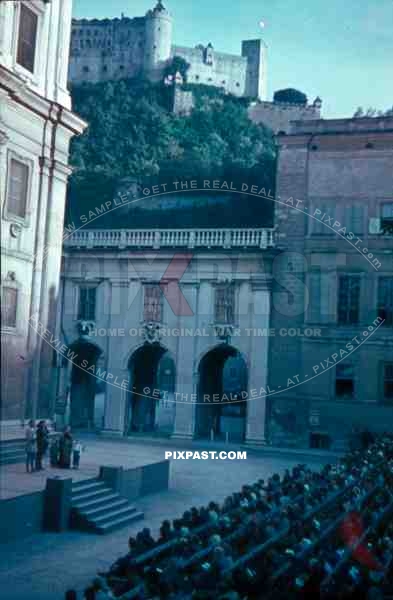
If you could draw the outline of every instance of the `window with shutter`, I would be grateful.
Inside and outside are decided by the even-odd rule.
[[[96,287],[86,287],[80,287],[79,291],[79,295],[78,320],[95,321],[96,305]]]
[[[335,207],[333,203],[327,204],[315,205],[313,209],[318,209],[322,212],[314,216],[314,218],[312,221],[312,235],[335,235],[335,232],[329,226],[329,217],[334,217],[334,211]],[[327,224],[324,223],[325,220]]]
[[[17,55],[17,62],[27,70],[33,73],[34,69],[36,47],[37,35],[38,17],[36,13],[30,9],[24,4],[20,5],[19,27],[18,32]]]
[[[26,214],[27,203],[28,183],[29,167],[24,163],[12,158],[9,163],[9,170],[7,190],[6,208],[7,213],[21,218],[25,218]]]
[[[227,286],[222,286],[216,288],[215,293],[215,322],[221,324],[234,324],[234,287],[231,285]]]
[[[3,286],[1,290],[1,326],[8,328],[16,328],[17,311],[18,295],[18,291],[16,288],[12,287]]]
[[[149,285],[144,285],[144,321],[149,322],[162,322],[162,317],[163,309],[162,302],[163,298],[162,293],[158,285]]]
[[[338,319],[338,323],[344,325],[357,324],[359,321],[360,286],[360,277],[357,275],[339,275],[338,298],[338,305],[337,309]]]
[[[380,277],[378,281],[378,289],[377,312],[378,316],[384,320],[384,325],[393,326],[393,277]]]
[[[349,231],[355,234],[360,234],[364,233],[364,205],[351,205],[346,207],[345,206],[344,217],[344,221],[342,225]]]

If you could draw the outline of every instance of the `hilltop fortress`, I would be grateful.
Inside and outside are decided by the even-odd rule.
[[[163,71],[175,55],[185,59],[190,65],[187,77],[188,82],[220,87],[237,96],[244,96],[266,100],[266,44],[260,39],[242,41],[242,55],[233,55],[216,51],[210,43],[192,48],[177,46],[172,44],[173,18],[163,3],[159,0],[154,8],[148,11],[144,17],[124,17],[112,19],[73,19],[72,26],[69,77],[70,83],[95,82],[133,77],[143,75],[156,82],[163,76]]]

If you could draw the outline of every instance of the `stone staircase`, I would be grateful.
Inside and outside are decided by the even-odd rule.
[[[25,463],[25,439],[12,439],[8,440],[0,441],[0,466],[10,464]]]
[[[128,500],[122,497],[112,489],[102,480],[97,478],[78,482],[74,482],[72,486],[71,513],[71,528],[102,534],[105,534],[114,530],[130,524],[133,522],[144,518],[144,514],[131,505]]]

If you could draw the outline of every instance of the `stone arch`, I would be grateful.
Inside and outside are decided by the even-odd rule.
[[[160,430],[170,433],[173,429],[175,414],[174,396],[176,381],[176,365],[173,355],[165,346],[158,342],[150,344],[146,342],[135,347],[128,354],[127,366],[129,373],[129,388],[125,419],[126,424],[125,429],[126,435],[134,432],[155,431]]]
[[[96,377],[97,368],[102,362],[104,355],[103,351],[96,342],[84,337],[81,337],[70,345],[69,349],[74,355],[72,359],[70,377],[70,423],[72,428],[81,428],[85,429],[98,428],[102,427],[103,411],[103,401],[105,386],[105,382]],[[96,397],[100,395],[100,400]]]
[[[196,437],[209,437],[213,435],[215,439],[223,439],[227,437],[233,441],[240,441],[244,439],[246,426],[247,412],[247,406],[245,401],[240,401],[247,391],[248,379],[248,365],[243,353],[231,344],[221,343],[214,346],[202,354],[198,366],[197,404],[196,411]]]

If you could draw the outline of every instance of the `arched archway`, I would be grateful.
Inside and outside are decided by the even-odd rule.
[[[93,375],[97,369],[97,364],[102,353],[101,349],[94,343],[83,338],[81,338],[72,345],[71,349],[74,354],[73,363],[71,373],[70,408],[70,423],[72,428],[90,428],[96,425],[95,411],[95,407],[96,394],[100,393],[103,383]]]
[[[175,363],[168,350],[158,343],[147,343],[140,347],[131,355],[128,365],[130,374],[129,399],[127,403],[126,426],[126,433],[161,430],[170,432],[173,428],[174,412],[175,407],[173,402],[176,372]]]
[[[245,434],[246,418],[246,402],[235,401],[242,398],[242,393],[247,391],[247,365],[241,353],[235,348],[227,344],[220,344],[203,356],[199,364],[198,379],[198,401],[196,413],[196,436],[201,437],[210,437],[213,430],[215,439],[223,439],[228,435],[229,439],[233,441],[243,440]]]

